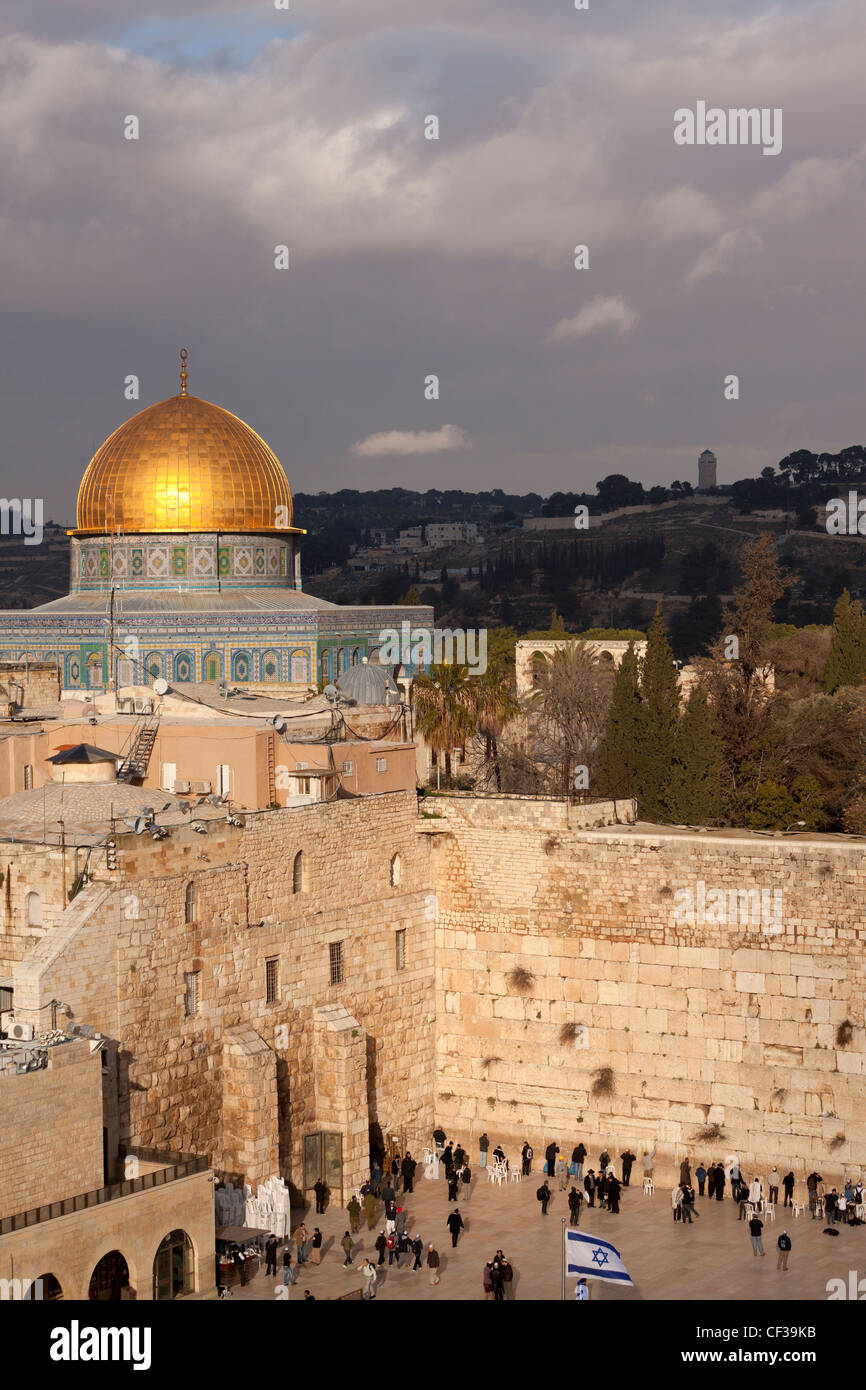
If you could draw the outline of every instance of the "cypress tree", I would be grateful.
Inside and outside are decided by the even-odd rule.
[[[655,821],[668,819],[666,799],[671,773],[675,737],[679,713],[678,679],[672,651],[667,636],[659,603],[648,633],[647,648],[641,671],[640,690],[641,694],[640,733],[636,771],[636,790],[640,819]]]
[[[639,746],[641,705],[638,683],[638,663],[633,641],[630,644],[616,673],[604,735],[599,745],[596,772],[600,794],[619,799],[629,798],[635,796],[636,772]]]
[[[852,600],[849,591],[845,589],[837,602],[834,611],[833,641],[824,674],[824,691],[832,695],[839,687],[859,684],[866,673],[866,620],[859,600]]]
[[[695,825],[717,824],[722,812],[721,774],[723,762],[722,744],[705,691],[699,684],[692,688],[678,725],[674,743],[674,756],[667,796],[669,816],[674,822]]]

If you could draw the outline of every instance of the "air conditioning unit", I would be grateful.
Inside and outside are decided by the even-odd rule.
[[[119,713],[132,714],[135,712],[135,702],[134,697],[125,696],[117,698],[117,709]]]
[[[192,791],[196,794],[207,794],[211,792],[211,781],[195,781],[192,785]]]
[[[190,782],[187,780],[175,780],[172,789],[174,794],[188,794],[190,791]]]
[[[16,1022],[12,1021],[6,1030],[10,1038],[19,1041],[33,1041],[35,1030],[33,1023]]]
[[[136,714],[150,715],[153,711],[153,704],[152,699],[145,697],[134,697],[134,710]]]
[[[9,1035],[14,1022],[14,1014],[10,1011],[5,1011],[0,1014],[0,1032]]]

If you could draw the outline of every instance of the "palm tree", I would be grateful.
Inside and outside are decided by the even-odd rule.
[[[431,666],[428,674],[419,675],[414,679],[415,728],[426,739],[435,755],[444,756],[446,785],[450,790],[452,783],[452,749],[464,743],[474,727],[466,668],[444,664]]]
[[[480,676],[472,680],[470,691],[473,711],[478,729],[485,739],[485,757],[488,764],[492,761],[497,790],[501,792],[501,772],[498,747],[498,739],[505,724],[519,712],[519,707],[512,690],[509,676],[494,664]]]

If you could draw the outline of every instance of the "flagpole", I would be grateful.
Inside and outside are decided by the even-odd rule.
[[[566,1219],[563,1215],[562,1221],[563,1225],[563,1278],[562,1301],[566,1301]]]

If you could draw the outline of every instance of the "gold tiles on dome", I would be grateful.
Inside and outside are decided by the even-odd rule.
[[[121,426],[100,447],[84,473],[77,500],[77,532],[139,533],[286,530],[286,524],[278,526],[277,508],[287,509],[278,520],[292,526],[292,498],[288,479],[278,459],[259,436],[239,418],[224,409],[193,396],[179,395],[145,409]]]

